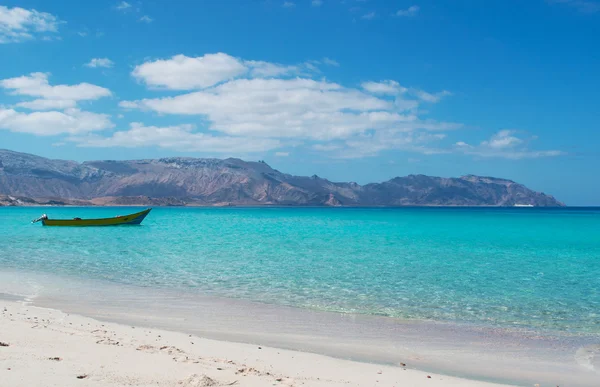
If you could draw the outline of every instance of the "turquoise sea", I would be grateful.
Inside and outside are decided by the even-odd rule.
[[[430,320],[498,327],[513,327],[568,334],[600,335],[600,210],[591,208],[543,209],[533,208],[412,208],[392,209],[330,208],[155,208],[140,226],[96,228],[63,228],[29,224],[30,220],[46,212],[50,218],[107,217],[134,212],[140,208],[5,208],[0,208],[0,267],[4,270],[31,273],[50,273],[80,280],[96,280],[142,288],[224,297],[301,308],[419,320]]]

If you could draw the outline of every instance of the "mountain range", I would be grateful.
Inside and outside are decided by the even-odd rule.
[[[0,205],[154,205],[279,205],[302,206],[508,206],[521,205],[544,206],[565,206],[552,196],[533,191],[511,180],[470,175],[454,178],[447,178],[416,175],[397,177],[385,182],[362,185],[351,182],[333,182],[315,175],[309,177],[286,174],[272,168],[264,162],[251,162],[233,158],[224,159],[173,157],[156,159],[114,161],[110,160],[79,162],[49,159],[38,156],[0,149]]]

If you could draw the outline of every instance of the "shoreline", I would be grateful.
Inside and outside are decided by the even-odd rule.
[[[125,326],[148,327],[153,331],[182,332],[222,343],[246,343],[238,345],[263,346],[312,356],[325,358],[350,364],[369,364],[375,367],[391,367],[406,362],[411,369],[445,378],[452,377],[461,380],[484,381],[516,385],[561,385],[589,387],[597,385],[600,354],[598,340],[581,338],[541,336],[536,332],[510,331],[505,329],[461,326],[443,323],[412,321],[376,316],[343,314],[256,303],[242,300],[169,292],[152,288],[139,288],[123,285],[109,284],[96,280],[78,281],[74,278],[36,277],[13,272],[4,272],[1,278],[0,299],[22,300],[31,308],[46,308],[113,324]],[[33,285],[33,291],[18,287],[24,284]],[[6,293],[20,295],[6,297]]]
[[[510,208],[519,209],[526,208],[549,209],[584,208],[598,208],[596,207],[557,205],[531,205],[527,204],[499,205],[488,204],[472,205],[450,204],[415,204],[393,205],[338,204],[334,205],[324,204],[292,204],[268,203],[244,203],[222,202],[207,203],[188,201],[178,198],[164,197],[166,198],[150,197],[146,200],[123,203],[109,200],[129,199],[131,197],[101,197],[88,199],[50,198],[36,198],[8,195],[0,195],[0,207],[67,207],[87,207],[91,208],[114,207],[146,207],[167,208],[171,207],[178,208],[293,208],[314,208],[318,209],[335,208],[380,209],[427,208]]]
[[[62,386],[81,385],[80,379],[86,379],[86,385],[110,386],[131,385],[181,386],[188,387],[234,385],[245,386],[282,385],[326,386],[339,385],[361,386],[365,385],[392,386],[400,384],[415,386],[441,386],[502,387],[507,385],[464,379],[411,369],[409,364],[395,367],[337,359],[321,355],[247,344],[213,340],[182,333],[104,322],[82,316],[69,314],[54,309],[25,305],[16,301],[0,300],[0,341],[9,345],[0,349],[0,378],[14,387],[35,385]]]
[[[62,208],[75,208],[79,207],[86,208],[134,207],[171,208],[235,208],[239,209],[250,208],[300,208],[323,209],[346,209],[350,208],[361,209],[397,209],[420,208],[459,208],[463,209],[474,208],[498,208],[507,209],[511,208],[515,209],[532,208],[540,209],[595,208],[600,207],[578,206],[524,206],[510,205],[506,206],[502,205],[402,205],[393,206],[375,205],[370,206],[360,205],[338,205],[334,206],[324,205],[293,205],[271,204],[193,204],[177,205],[148,203],[120,204],[111,203],[109,204],[95,204],[91,203],[81,204],[40,204],[23,204],[15,205],[11,204],[7,205],[0,204],[0,207],[11,208],[9,207],[27,208],[31,207],[35,208],[39,207]]]

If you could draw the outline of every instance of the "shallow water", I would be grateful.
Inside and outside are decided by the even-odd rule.
[[[169,289],[313,309],[441,321],[478,323],[491,326],[520,327],[576,333],[600,333],[600,211],[596,209],[492,209],[470,208],[348,209],[252,208],[155,208],[141,226],[109,228],[58,228],[27,224],[43,211],[56,218],[112,216],[137,211],[133,208],[0,208],[0,264],[3,268],[97,279],[138,286]]]

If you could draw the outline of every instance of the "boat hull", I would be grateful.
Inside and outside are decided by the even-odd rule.
[[[41,221],[44,226],[70,226],[75,227],[98,226],[108,226],[131,225],[139,225],[151,210],[152,209],[146,209],[146,210],[136,213],[128,215],[113,217],[115,218],[89,219],[45,219]]]

